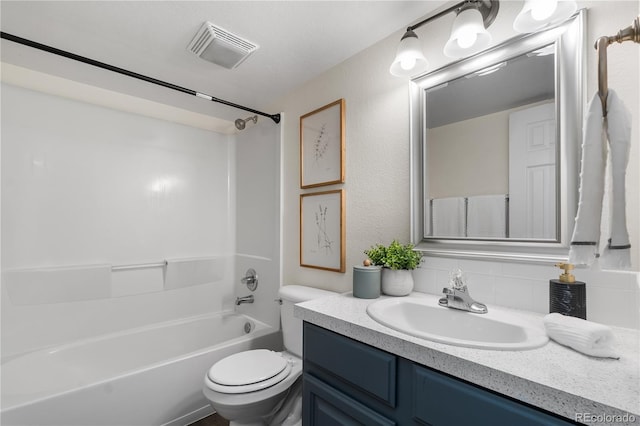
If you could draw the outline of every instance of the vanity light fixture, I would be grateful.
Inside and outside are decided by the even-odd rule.
[[[390,68],[390,73],[395,76],[402,77],[410,77],[426,72],[428,65],[427,60],[423,53],[417,36],[413,30],[454,11],[457,15],[453,24],[451,36],[444,49],[445,55],[457,58],[475,53],[487,47],[491,41],[491,35],[485,30],[494,21],[499,9],[499,0],[464,0],[418,23],[407,28],[406,32],[403,36],[397,50],[396,56]]]
[[[460,58],[472,55],[488,47],[491,42],[491,36],[487,29],[493,22],[498,14],[499,6],[499,0],[464,0],[414,25],[408,27],[398,47],[396,56],[390,68],[390,73],[395,76],[402,77],[414,77],[426,72],[428,64],[420,46],[415,30],[428,23],[452,12],[456,12],[456,17],[453,23],[450,37],[444,48],[444,55],[453,58]],[[523,8],[514,21],[513,26],[514,30],[521,33],[528,33],[551,27],[564,21],[575,13],[578,7],[575,0],[525,0]]]
[[[525,0],[524,6],[515,19],[513,25],[514,30],[521,33],[528,33],[537,31],[546,27],[552,26],[564,21],[575,13],[577,9],[577,3],[573,0]]]
[[[451,58],[461,58],[478,52],[488,47],[492,39],[491,35],[484,26],[483,17],[476,4],[470,3],[466,3],[458,12],[453,24],[450,37],[444,48],[444,54]]]
[[[402,38],[397,50],[396,56],[390,68],[390,71],[392,75],[404,77],[425,72],[428,67],[428,63],[422,51],[419,40],[414,31],[408,29]]]

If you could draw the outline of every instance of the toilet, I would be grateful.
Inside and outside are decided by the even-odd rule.
[[[250,350],[234,354],[219,361],[212,366],[205,375],[203,393],[218,414],[230,421],[230,426],[256,426],[268,424],[276,424],[286,426],[301,425],[302,327],[302,320],[293,317],[293,304],[336,294],[335,292],[297,285],[290,285],[279,288],[282,331],[285,351],[277,352],[265,349]]]

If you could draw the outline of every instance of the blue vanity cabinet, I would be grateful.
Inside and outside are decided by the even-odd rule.
[[[403,395],[397,388],[398,370],[398,358],[394,355],[377,349],[305,322],[303,332],[304,339],[303,370],[303,425],[397,425],[396,414],[399,407],[398,397]]]
[[[397,425],[395,421],[384,416],[369,408],[324,382],[312,376],[313,375],[303,376],[303,425],[356,425],[379,426],[390,426]]]
[[[503,425],[534,426],[569,425],[575,423],[447,375],[309,323],[304,322],[303,402],[303,426],[358,425],[374,426],[403,425],[459,426],[464,425]]]

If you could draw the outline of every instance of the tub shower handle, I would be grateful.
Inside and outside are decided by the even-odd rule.
[[[246,272],[244,277],[240,279],[242,283],[247,285],[248,289],[251,291],[255,291],[258,285],[258,276],[256,272],[253,268],[249,268]]]

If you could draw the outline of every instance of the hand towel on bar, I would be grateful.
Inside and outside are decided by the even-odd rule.
[[[625,187],[626,171],[629,160],[631,133],[631,115],[615,91],[609,90],[607,99],[608,109],[606,124],[611,161],[612,193],[613,198],[610,225],[610,238],[603,252],[601,262],[604,267],[619,269],[631,267],[630,254],[630,242],[627,228],[626,211],[626,194]]]
[[[611,232],[609,241],[603,255],[602,263],[604,267],[626,268],[630,267],[630,246],[626,223],[625,177],[630,147],[631,115],[614,90],[609,90],[607,98],[608,115],[603,120],[602,107],[598,94],[594,95],[590,103],[584,124],[580,181],[580,197],[574,230],[569,255],[569,263],[590,265],[597,256],[600,239],[601,216],[605,189],[605,170],[608,140],[611,160],[612,186]]]
[[[550,338],[559,343],[585,354],[596,357],[602,357],[619,359],[619,355],[614,348],[615,338],[611,329],[607,326],[578,318],[564,315],[557,313],[552,313],[545,316],[543,320],[547,334]]]
[[[500,195],[494,195],[472,196],[468,197],[467,212],[467,237],[473,237],[496,238],[506,238],[506,194]]]
[[[434,237],[464,237],[466,233],[465,230],[465,200],[461,197],[453,197],[449,198],[436,198],[432,200],[432,233]]]

